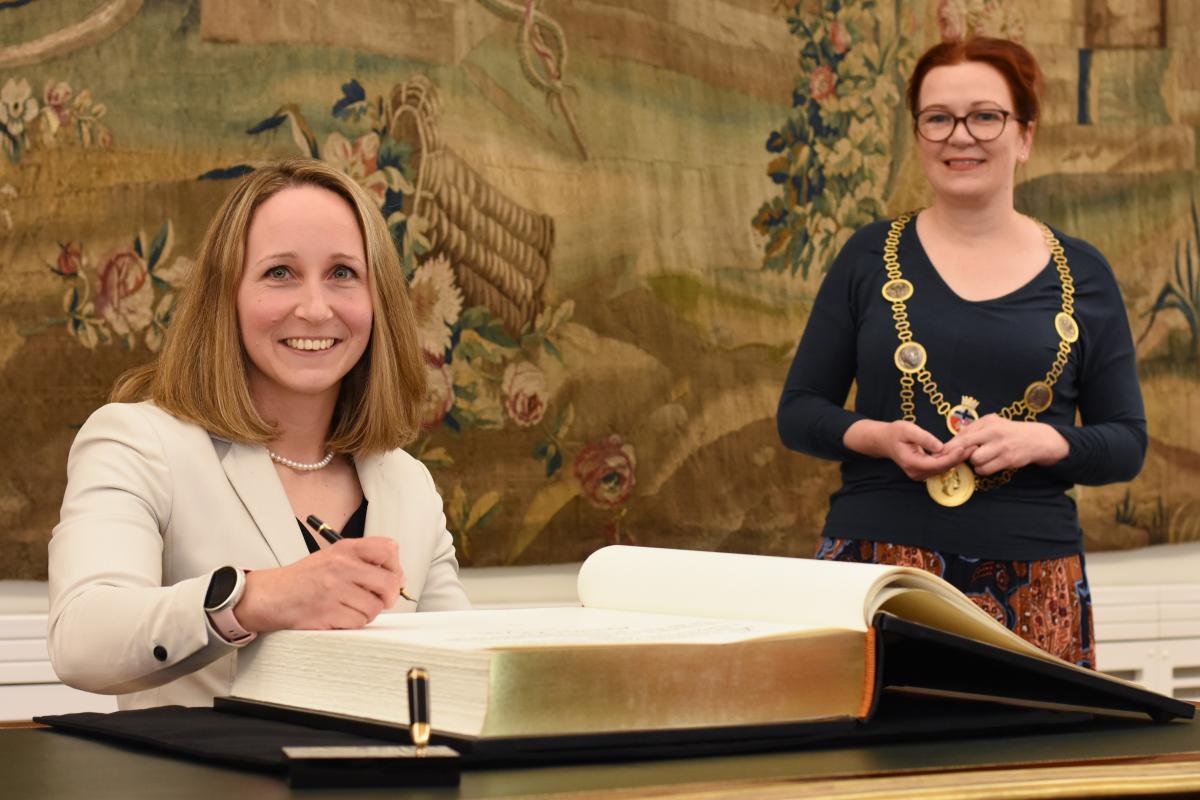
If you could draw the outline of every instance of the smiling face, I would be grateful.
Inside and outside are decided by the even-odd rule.
[[[248,229],[243,271],[237,294],[237,311],[242,342],[248,357],[248,385],[259,409],[300,397],[336,394],[341,381],[363,355],[370,339],[373,316],[363,238],[353,208],[337,194],[312,185],[285,188],[266,200],[255,212]]]
[[[967,61],[956,65],[935,67],[926,74],[920,88],[918,107],[922,114],[935,110],[956,117],[964,116],[974,111],[1003,110],[1011,114],[1000,136],[992,141],[980,142],[968,133],[964,124],[960,121],[947,141],[931,143],[917,134],[917,141],[922,167],[939,201],[974,204],[1006,197],[1011,201],[1016,166],[1027,159],[1032,142],[1032,125],[1023,125],[1017,121],[1011,92],[1001,73],[987,64]]]

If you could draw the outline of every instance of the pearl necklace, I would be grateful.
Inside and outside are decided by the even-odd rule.
[[[297,471],[307,472],[308,471],[316,471],[324,468],[330,464],[334,456],[333,451],[328,451],[324,457],[320,461],[312,463],[303,463],[292,460],[282,456],[268,449],[268,453],[272,461]]]

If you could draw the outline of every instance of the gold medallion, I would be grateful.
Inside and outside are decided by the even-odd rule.
[[[927,490],[933,500],[944,507],[956,507],[965,503],[974,493],[976,486],[976,478],[971,469],[963,462],[941,474],[926,479]]]
[[[963,395],[961,403],[951,408],[946,416],[947,426],[951,433],[955,435],[961,432],[964,427],[979,419],[977,409],[980,401],[968,395]]]
[[[1030,410],[1036,413],[1040,413],[1049,408],[1053,400],[1053,391],[1049,384],[1044,381],[1037,381],[1030,384],[1026,389],[1024,395],[1024,403]]]
[[[901,372],[908,373],[915,373],[924,368],[928,356],[923,346],[916,342],[910,341],[898,346],[894,354],[894,363]]]
[[[907,300],[913,295],[914,289],[913,285],[908,281],[904,279],[888,280],[883,286],[881,291],[884,298],[890,302],[902,302]]]
[[[1073,317],[1069,314],[1065,312],[1059,312],[1055,317],[1055,328],[1062,340],[1072,344],[1077,341],[1079,333],[1078,326]]]

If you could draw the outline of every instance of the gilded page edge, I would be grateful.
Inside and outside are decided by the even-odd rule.
[[[865,649],[864,658],[864,687],[862,703],[856,716],[860,720],[865,721],[869,718],[875,703],[877,692],[877,632],[873,626],[868,628],[864,640]]]

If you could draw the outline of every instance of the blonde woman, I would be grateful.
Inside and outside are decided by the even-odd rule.
[[[51,660],[63,682],[93,692],[120,694],[121,709],[169,704],[204,705],[231,687],[234,651],[265,631],[362,627],[383,611],[450,610],[468,606],[439,496],[425,467],[400,449],[417,433],[424,380],[410,301],[388,228],[371,200],[354,181],[318,161],[296,160],[257,170],[238,183],[211,222],[158,361],[121,377],[108,404],[91,415],[72,445],[61,517],[49,546]],[[313,514],[345,537],[331,544],[303,523]]]

